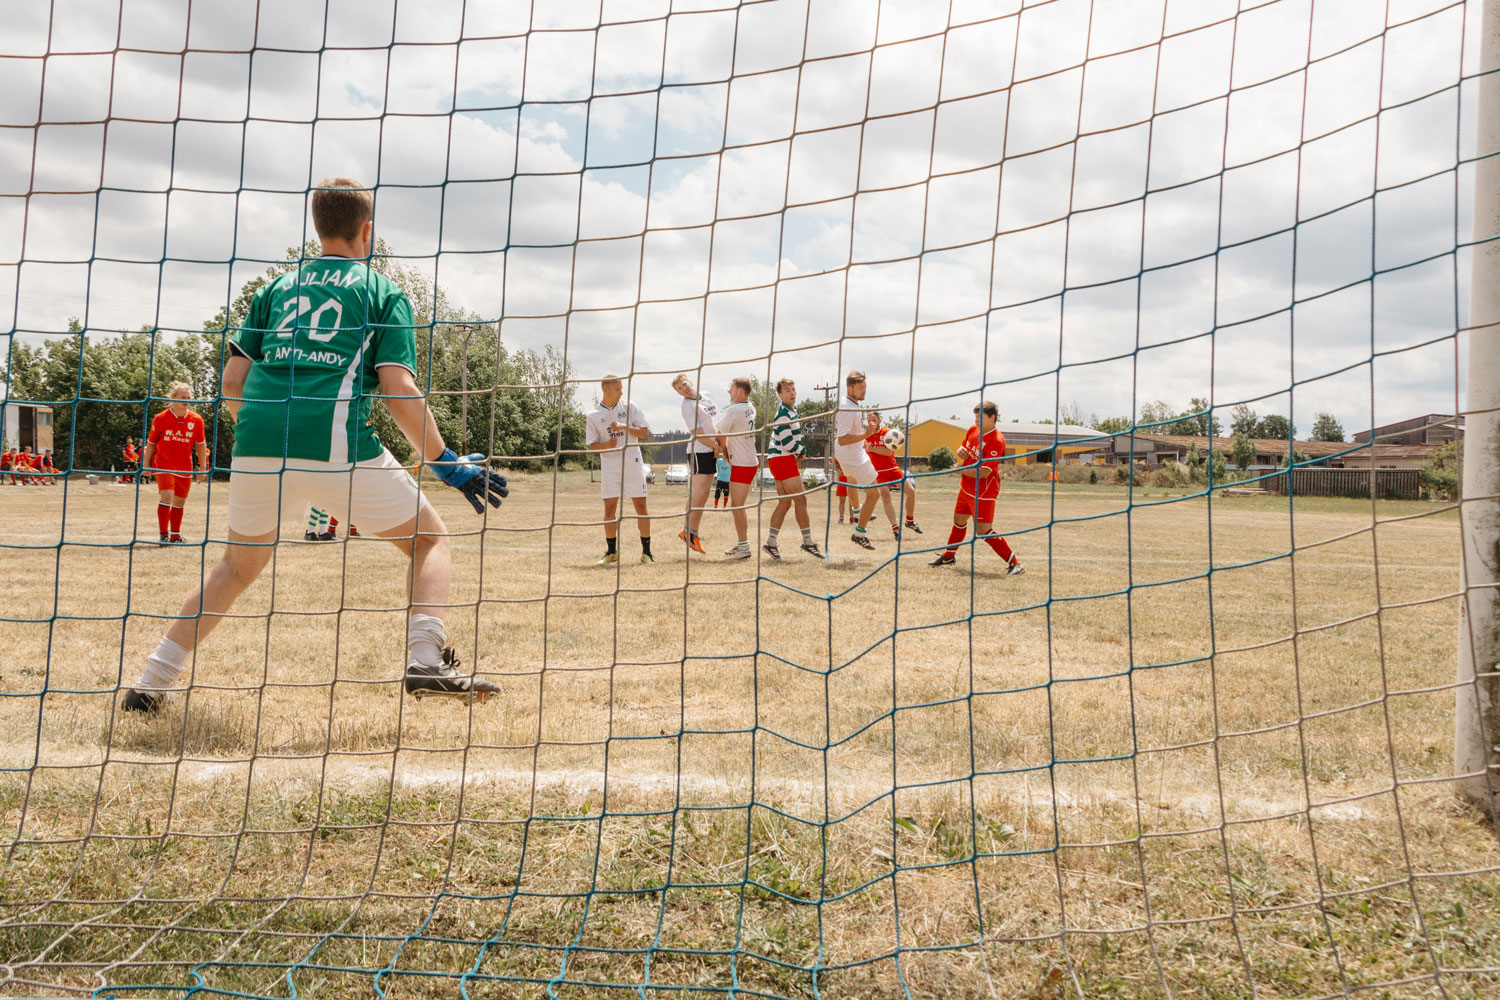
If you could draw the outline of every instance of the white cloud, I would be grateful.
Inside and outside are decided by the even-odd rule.
[[[1274,0],[1237,14],[1233,2],[954,3],[947,37],[943,3],[785,0],[746,7],[708,0],[702,13],[657,0],[556,4],[331,0],[326,24],[298,0],[194,6],[189,24],[185,0],[58,0],[44,92],[39,56],[48,52],[45,5],[18,5],[0,42],[0,126],[0,166],[0,195],[59,189],[78,196],[35,195],[23,201],[0,197],[0,301],[13,302],[20,329],[60,329],[70,314],[120,328],[153,321],[193,329],[306,230],[306,185],[331,173],[379,181],[379,233],[442,282],[456,303],[504,322],[507,345],[566,345],[579,369],[712,367],[713,385],[734,369],[796,374],[807,387],[853,365],[870,370],[877,397],[971,395],[989,377],[1010,416],[1046,416],[1068,392],[1109,415],[1147,398],[1237,400],[1284,392],[1297,366],[1296,411],[1331,409],[1359,427],[1351,381],[1377,379],[1384,416],[1443,409],[1452,363],[1367,364],[1338,379],[1317,376],[1388,350],[1451,333],[1466,271],[1452,260],[1371,276],[1451,248],[1468,229],[1467,187],[1457,188],[1458,106],[1452,90],[1407,107],[1391,106],[1456,83],[1460,14],[1433,0],[1395,3],[1386,35],[1379,5],[1352,0]],[[653,420],[675,426],[675,404],[663,377],[637,386]],[[158,51],[110,53],[116,9],[124,45]],[[1261,239],[1300,220],[1294,285],[1291,235]],[[63,126],[113,115],[162,121]],[[1440,175],[1371,200],[1380,186]],[[1377,161],[1375,122],[1345,127],[1382,107]],[[1350,281],[1356,288],[1292,305]],[[928,416],[969,407],[934,403]]]

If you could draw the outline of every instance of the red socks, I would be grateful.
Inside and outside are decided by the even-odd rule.
[[[1014,555],[1010,547],[1004,538],[999,536],[990,536],[985,539],[986,543],[1008,564],[1013,561]]]
[[[948,556],[956,556],[957,547],[964,539],[967,533],[967,526],[955,526],[951,527],[948,543],[948,547],[944,554]]]
[[[170,521],[171,533],[174,535],[179,534],[184,512],[184,508],[180,507],[171,507]]]
[[[169,521],[172,509],[170,505],[166,504],[158,503],[157,510],[159,526],[159,532],[162,534],[167,534],[169,530]]]

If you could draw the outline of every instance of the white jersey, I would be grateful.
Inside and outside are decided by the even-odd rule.
[[[622,399],[612,406],[599,406],[588,415],[586,422],[587,442],[591,445],[609,441],[613,446],[597,451],[601,465],[602,479],[606,485],[618,485],[628,477],[633,485],[637,480],[644,484],[644,469],[639,446],[624,430],[612,430],[610,424],[618,422],[635,427],[647,427],[647,422],[643,413],[635,403]]]
[[[707,393],[700,393],[696,399],[684,398],[682,404],[682,412],[685,423],[690,432],[696,432],[697,438],[693,443],[691,450],[696,453],[710,452],[714,448],[708,441],[718,435],[717,422],[719,415],[719,409]]]
[[[754,433],[756,425],[756,412],[753,405],[748,401],[730,403],[719,418],[717,426],[718,433],[726,438],[731,466],[758,466],[759,460]]]
[[[864,447],[866,432],[866,419],[865,412],[858,402],[846,396],[841,399],[837,410],[835,436],[839,439],[855,434],[859,435],[859,440],[852,444],[836,444],[835,457],[844,468],[848,469],[868,461],[868,455]]]

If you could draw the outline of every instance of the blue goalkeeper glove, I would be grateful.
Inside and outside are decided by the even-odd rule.
[[[475,453],[460,458],[450,449],[445,449],[438,459],[428,463],[432,470],[442,481],[460,491],[469,501],[477,513],[483,514],[485,499],[494,507],[500,507],[503,498],[509,497],[507,478],[488,469],[482,464],[486,459],[486,455]]]

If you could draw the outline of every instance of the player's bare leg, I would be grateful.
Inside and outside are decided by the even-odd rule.
[[[894,534],[899,537],[900,520],[893,501],[889,485],[882,485],[877,489],[885,512]]]
[[[636,497],[632,499],[635,512],[641,543],[642,552],[640,561],[644,564],[654,564],[654,558],[651,552],[651,537],[650,520],[647,508],[647,497]]]
[[[451,577],[451,556],[446,525],[433,507],[424,502],[416,518],[392,529],[376,533],[410,557],[408,651],[405,684],[406,691],[419,698],[429,694],[471,698],[482,701],[500,689],[495,683],[459,671],[460,660],[446,641],[443,616],[449,597]]]
[[[276,542],[276,532],[249,537],[230,528],[226,549],[220,559],[185,601],[155,652],[148,657],[145,670],[132,688],[126,690],[121,707],[126,711],[153,711],[159,707],[165,691],[175,686],[187,668],[193,650],[215,629],[232,605],[258,577],[270,559]]]
[[[610,565],[618,563],[617,540],[619,523],[618,516],[618,498],[611,497],[603,499],[604,511],[604,522],[603,526],[606,546],[606,553],[595,564],[601,566]]]
[[[922,530],[917,524],[915,515],[917,502],[917,490],[915,484],[909,476],[903,480],[903,492],[904,514],[905,521],[904,528],[917,534],[923,534]]]
[[[745,506],[752,483],[731,482],[729,489],[729,501],[733,521],[737,537],[737,544],[724,553],[732,559],[749,559],[751,552],[748,537],[748,514]]]
[[[686,516],[686,529],[678,535],[687,543],[692,550],[701,553],[706,551],[699,537],[699,527],[715,474],[693,474],[690,483],[689,500]]]

